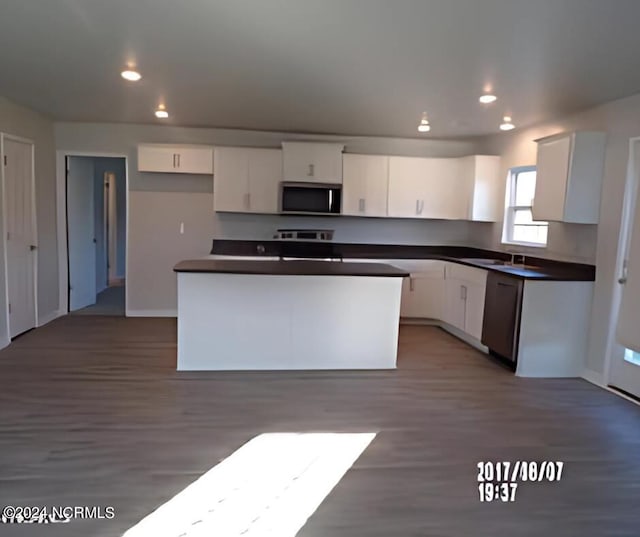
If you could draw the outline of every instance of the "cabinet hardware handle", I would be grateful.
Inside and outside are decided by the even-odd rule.
[[[462,300],[466,300],[467,296],[467,287],[463,285],[462,284],[460,288],[461,290],[460,297]]]
[[[413,291],[414,289],[414,279],[411,277],[409,277],[410,289],[410,291]]]
[[[365,208],[365,202],[364,198],[360,198],[359,201],[359,210],[360,212],[364,212]]]
[[[250,194],[246,193],[245,195],[244,193],[244,201],[245,209],[249,209],[250,205],[250,197],[249,199]]]
[[[309,164],[309,170],[307,175],[310,177],[313,177],[314,175],[314,164]]]
[[[180,168],[181,166],[181,155],[179,154],[177,154],[177,167]]]
[[[173,168],[176,168],[176,156],[177,156],[174,152],[173,157]]]
[[[419,202],[420,204],[419,200],[416,200],[416,215],[420,214],[419,209]]]

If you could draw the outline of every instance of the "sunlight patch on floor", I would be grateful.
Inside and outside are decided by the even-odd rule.
[[[126,532],[123,537],[218,537],[252,536],[294,537],[334,487],[375,437],[375,433],[267,433],[255,437]]]

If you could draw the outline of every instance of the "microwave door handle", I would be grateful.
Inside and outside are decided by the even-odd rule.
[[[332,211],[333,201],[333,189],[329,188],[328,191],[329,213],[330,212]]]

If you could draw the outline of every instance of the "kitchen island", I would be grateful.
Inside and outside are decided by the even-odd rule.
[[[271,370],[340,369],[394,369],[396,365],[402,280],[409,272],[384,263],[356,263],[312,260],[272,261],[198,259],[182,261],[174,267],[178,281],[178,370]]]

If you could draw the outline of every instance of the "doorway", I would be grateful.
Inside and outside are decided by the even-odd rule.
[[[7,333],[11,339],[37,326],[37,233],[35,199],[34,145],[31,141],[3,134],[1,138],[2,153],[4,214],[7,293]]]
[[[126,222],[126,162],[124,158],[114,157],[66,156],[66,213],[68,280],[68,310],[75,314],[125,316]]]
[[[640,194],[640,138],[633,138],[630,142],[629,160],[618,252],[617,267],[619,276],[614,294],[612,322],[610,328],[608,356],[608,386],[640,400],[640,351],[636,342],[638,305],[633,303],[630,297],[637,296],[636,291],[640,283],[637,272],[640,268],[635,266],[640,262],[640,202],[637,198]],[[635,270],[635,279],[629,277],[628,270],[631,264]]]

